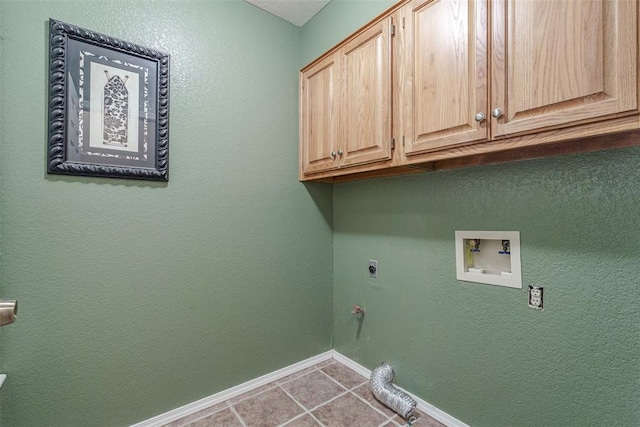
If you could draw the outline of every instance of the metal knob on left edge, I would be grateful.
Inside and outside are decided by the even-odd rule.
[[[18,305],[16,300],[0,300],[0,326],[8,325],[14,322],[16,318]]]

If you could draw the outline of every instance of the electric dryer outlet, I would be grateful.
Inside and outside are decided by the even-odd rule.
[[[369,264],[368,269],[370,279],[371,278],[377,278],[378,270],[378,261],[376,260],[369,260]]]

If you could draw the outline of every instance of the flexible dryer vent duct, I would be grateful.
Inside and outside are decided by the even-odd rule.
[[[381,402],[399,414],[405,419],[409,418],[416,408],[416,401],[406,393],[394,387],[391,383],[395,376],[392,366],[384,361],[381,365],[372,371],[370,380],[374,396]]]

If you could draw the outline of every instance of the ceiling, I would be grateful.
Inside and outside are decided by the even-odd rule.
[[[303,26],[309,20],[332,0],[244,0],[268,12],[294,24],[299,27]]]

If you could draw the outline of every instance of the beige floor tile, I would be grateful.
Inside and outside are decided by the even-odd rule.
[[[318,408],[311,413],[323,424],[328,427],[370,427],[379,425],[388,419],[352,394],[348,393]]]
[[[303,409],[284,392],[280,387],[272,389],[238,403],[232,406],[248,427],[258,426],[263,427],[277,426],[303,413]]]
[[[295,373],[285,377],[279,380],[275,381],[276,384],[282,384],[290,381],[293,379],[298,378],[316,370],[318,365],[314,365],[314,366],[307,368]]]
[[[270,383],[265,385],[249,391],[233,398],[228,400],[227,402],[229,405],[233,405],[242,401],[246,399],[257,395],[264,392],[277,386],[278,385],[274,383]]]
[[[374,398],[367,378],[361,375],[339,362],[330,359],[266,385],[168,424],[163,427],[273,427],[281,425],[288,427],[322,427],[318,420],[326,427],[373,427],[383,425],[383,427],[400,427],[406,425],[406,421]],[[445,427],[443,424],[428,416],[416,411],[413,415],[419,419],[412,424],[416,427]],[[299,404],[312,411],[313,416],[307,414]]]
[[[206,417],[202,418],[187,425],[189,427],[243,427],[242,423],[238,419],[234,413],[229,409],[225,409],[215,413]]]
[[[321,425],[309,415],[305,413],[305,415],[285,424],[283,427],[321,427]]]
[[[325,374],[319,371],[315,371],[282,385],[283,388],[295,399],[308,409],[312,409],[319,405],[324,403],[346,391],[344,388],[337,384]]]
[[[186,425],[193,421],[214,413],[226,408],[228,408],[228,404],[226,402],[222,402],[222,403],[211,406],[188,416],[172,422],[163,426],[164,427],[178,427]]]
[[[368,383],[354,389],[353,392],[364,399],[368,402],[374,407],[382,412],[389,417],[392,417],[397,414],[392,410],[387,407],[376,399],[371,390],[371,387]]]
[[[351,369],[344,365],[340,363],[335,363],[322,368],[321,370],[327,374],[347,388],[351,389],[364,383],[368,381],[368,378],[363,376]]]
[[[322,368],[322,367],[330,365],[334,363],[337,363],[335,359],[328,359],[326,360],[315,365],[313,365],[317,368]]]

